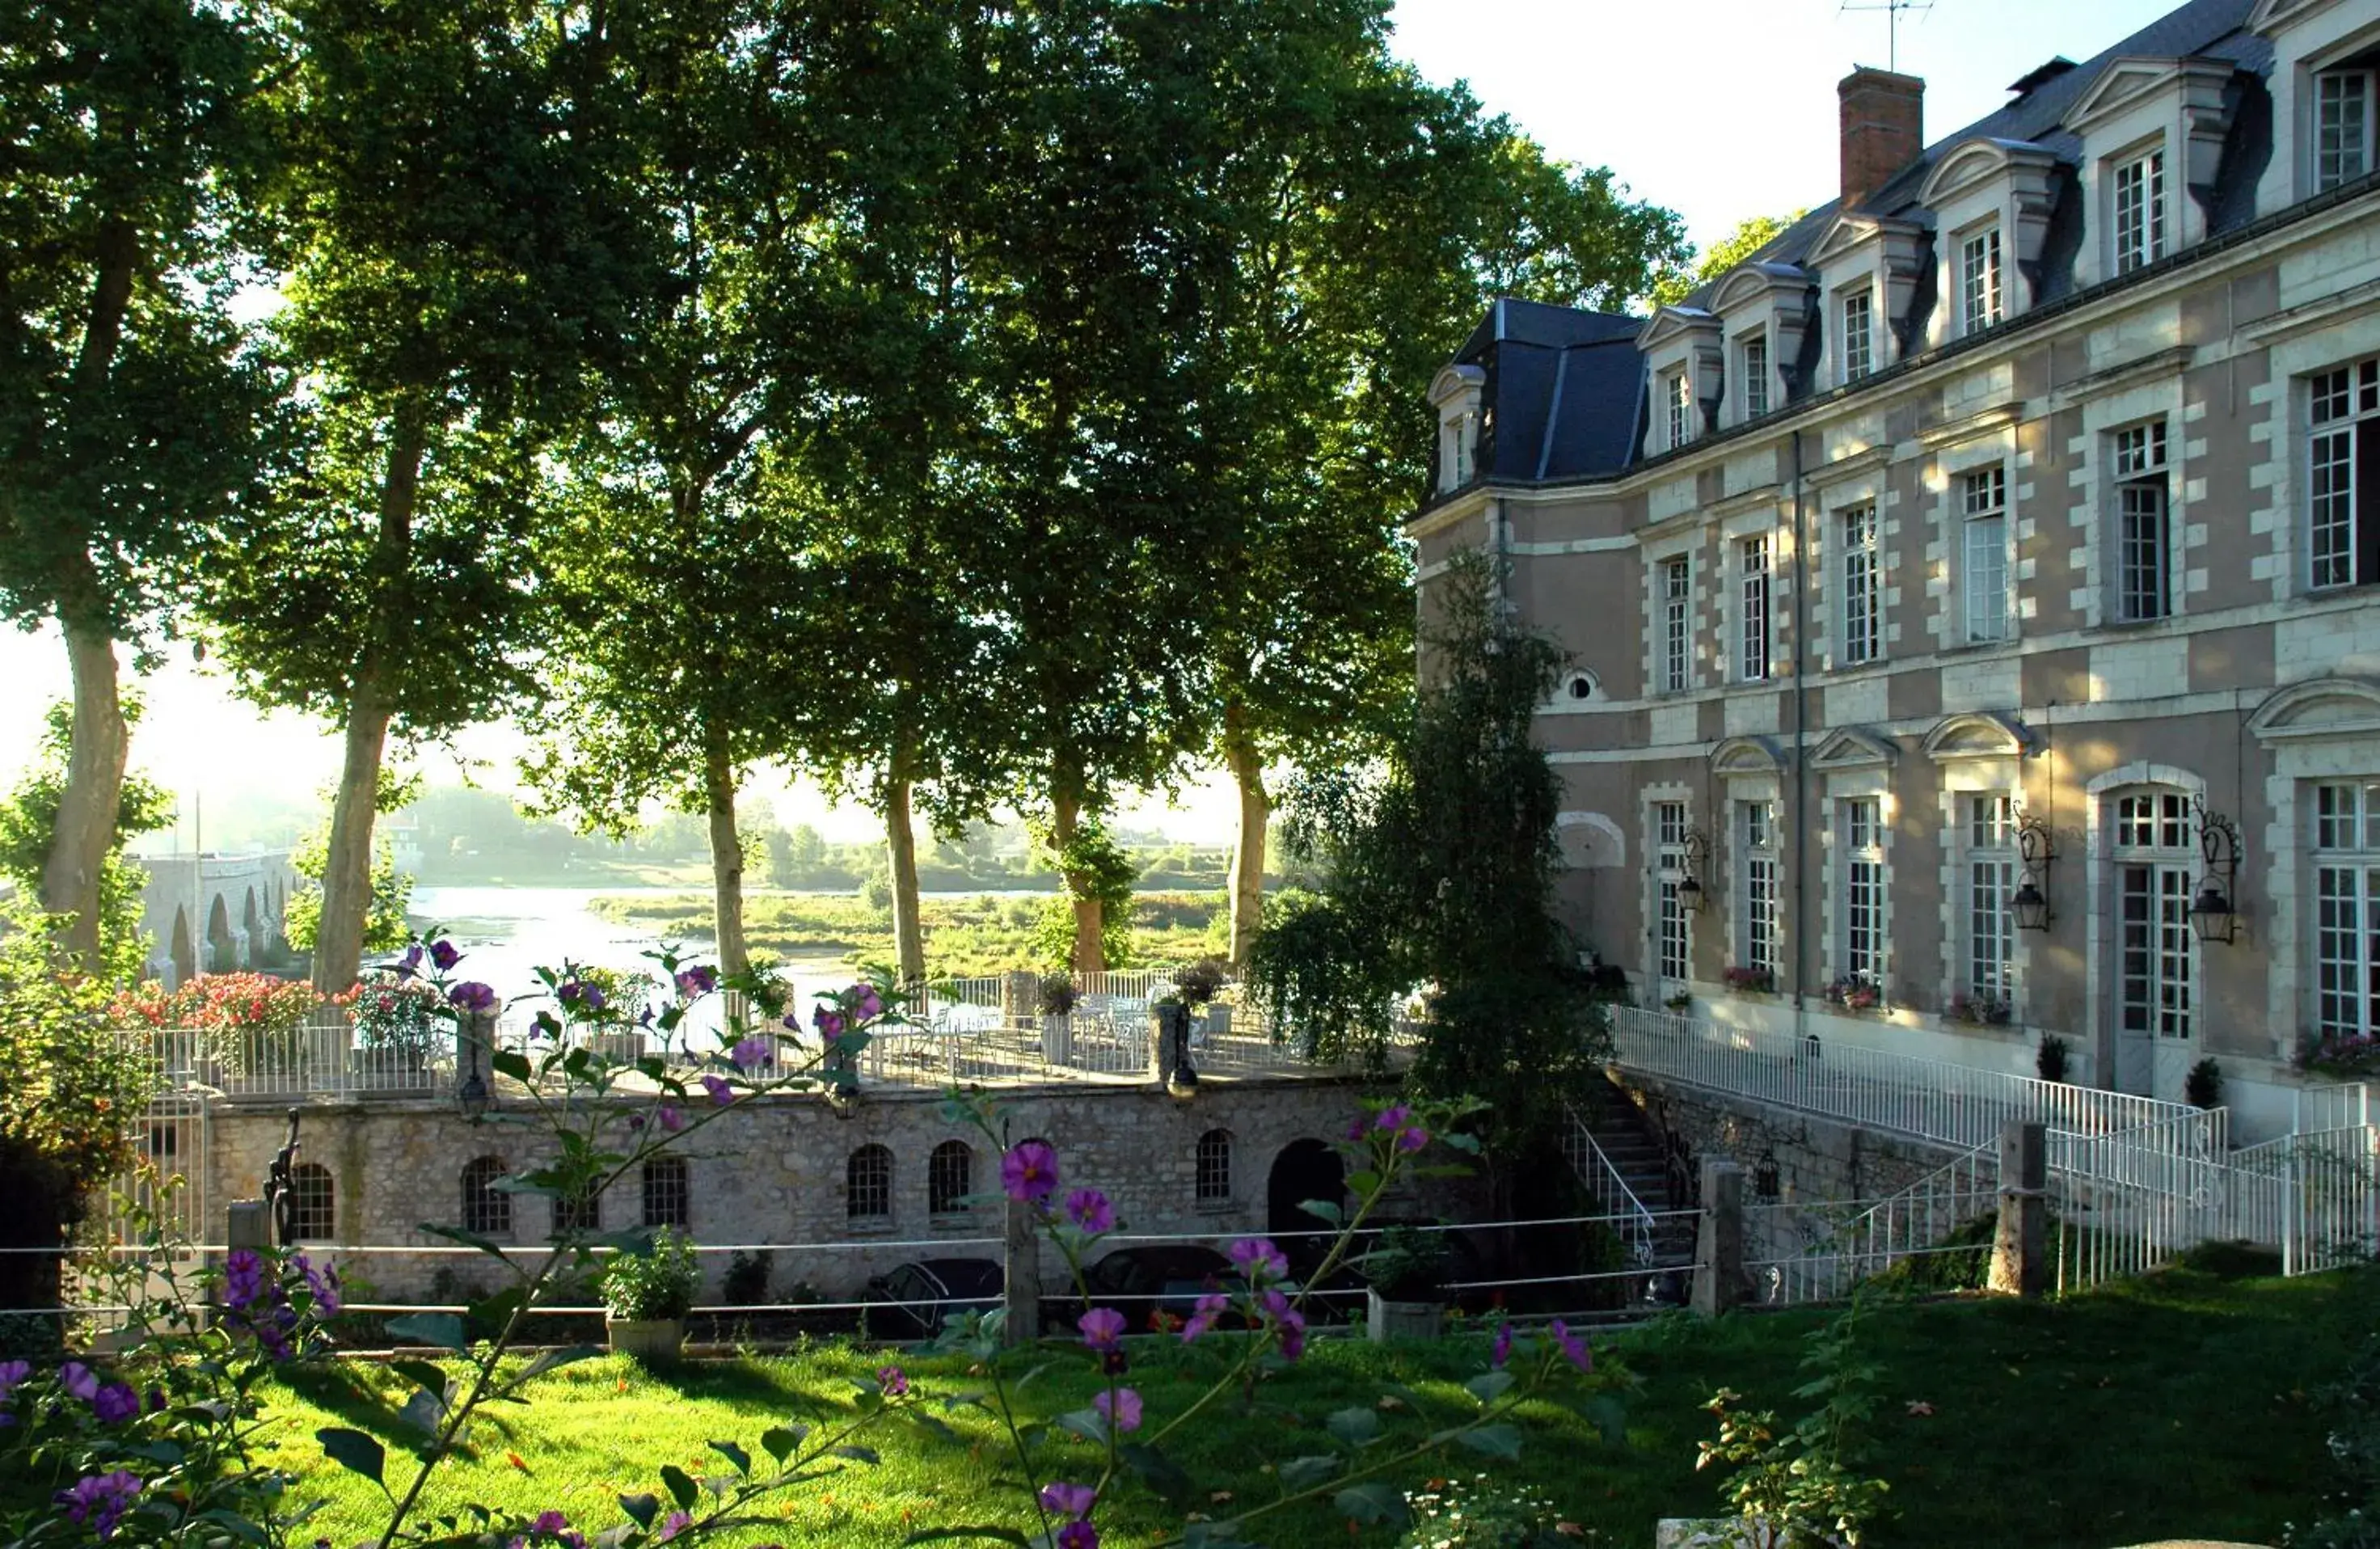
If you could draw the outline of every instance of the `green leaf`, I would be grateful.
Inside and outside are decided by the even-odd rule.
[[[261,1546],[269,1543],[265,1529],[229,1508],[216,1507],[199,1513],[198,1519],[216,1524],[242,1541]]]
[[[1335,1507],[1340,1514],[1367,1525],[1383,1523],[1402,1528],[1408,1521],[1408,1513],[1402,1493],[1381,1481],[1367,1481],[1339,1491],[1333,1498]]]
[[[1150,1445],[1127,1443],[1118,1448],[1119,1457],[1143,1482],[1172,1507],[1185,1510],[1196,1504],[1196,1485],[1190,1475],[1170,1458]]]
[[[443,1312],[412,1314],[390,1320],[385,1326],[386,1333],[393,1338],[411,1340],[461,1352],[470,1348],[464,1321],[456,1315]]]
[[[1608,1393],[1598,1395],[1580,1408],[1579,1412],[1596,1427],[1602,1440],[1608,1445],[1624,1445],[1626,1440],[1626,1413],[1624,1404],[1615,1396]]]
[[[1443,1143],[1470,1154],[1477,1155],[1481,1151],[1481,1142],[1475,1135],[1461,1131],[1448,1131],[1435,1137]]]
[[[713,1440],[707,1445],[726,1458],[735,1468],[739,1476],[749,1477],[751,1461],[748,1453],[742,1447],[733,1443]]]
[[[1508,1460],[1517,1460],[1520,1455],[1522,1439],[1518,1431],[1509,1424],[1498,1423],[1464,1429],[1457,1433],[1455,1439],[1467,1447],[1485,1455]]]
[[[649,1493],[634,1494],[623,1494],[617,1497],[619,1504],[625,1514],[640,1527],[650,1529],[659,1512],[660,1503],[658,1497]]]
[[[880,1463],[879,1455],[872,1449],[856,1445],[844,1444],[831,1448],[832,1455],[870,1465]]]
[[[1334,1411],[1327,1418],[1327,1427],[1334,1436],[1353,1446],[1365,1446],[1378,1439],[1382,1428],[1378,1415],[1372,1408],[1357,1406]]]
[[[416,1226],[418,1230],[469,1247],[494,1257],[510,1266],[511,1259],[504,1249],[487,1238],[455,1227],[432,1223],[420,1223]]]
[[[675,1465],[663,1465],[659,1471],[662,1482],[677,1506],[683,1510],[691,1510],[698,1494],[698,1486],[692,1478]]]
[[[808,1429],[807,1425],[796,1424],[791,1427],[773,1427],[764,1432],[760,1439],[761,1448],[781,1466],[795,1452]]]
[[[1299,1209],[1304,1213],[1323,1220],[1335,1226],[1342,1223],[1342,1214],[1340,1205],[1335,1202],[1318,1200],[1310,1200],[1300,1202]]]
[[[383,1477],[385,1452],[381,1443],[364,1433],[348,1428],[332,1427],[320,1429],[314,1433],[326,1456],[348,1470],[368,1478],[388,1494]]]
[[[1099,1445],[1104,1445],[1108,1440],[1108,1428],[1105,1421],[1093,1410],[1084,1409],[1062,1413],[1056,1417],[1053,1423],[1060,1429]]]
[[[1469,1378],[1463,1385],[1484,1406],[1490,1405],[1512,1386],[1515,1379],[1511,1372],[1503,1370],[1492,1370]]]
[[[1293,1458],[1278,1466],[1278,1476],[1282,1487],[1290,1493],[1299,1493],[1316,1486],[1341,1471],[1345,1461],[1337,1455],[1315,1455]]]
[[[397,1420],[429,1438],[436,1436],[446,1418],[447,1405],[443,1396],[425,1389],[417,1389],[407,1399],[398,1413]]]
[[[449,1380],[447,1374],[431,1361],[417,1358],[395,1358],[389,1362],[390,1368],[420,1388],[443,1399],[449,1392]]]
[[[487,1325],[500,1327],[512,1317],[516,1310],[527,1305],[528,1293],[526,1287],[513,1287],[469,1304],[469,1316]]]
[[[499,1050],[492,1054],[490,1063],[494,1071],[524,1083],[529,1082],[532,1067],[526,1056],[516,1051]]]

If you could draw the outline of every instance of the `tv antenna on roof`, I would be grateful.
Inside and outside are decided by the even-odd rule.
[[[1881,0],[1877,3],[1853,4],[1845,0],[1839,6],[1839,13],[1852,11],[1882,11],[1888,15],[1888,69],[1897,71],[1898,20],[1900,14],[1907,11],[1929,12],[1935,0]]]

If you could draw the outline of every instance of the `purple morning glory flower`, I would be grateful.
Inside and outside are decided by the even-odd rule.
[[[722,1106],[731,1104],[735,1098],[733,1090],[725,1079],[716,1075],[705,1074],[700,1079],[700,1084],[706,1089],[714,1104]]]
[[[119,1382],[107,1384],[100,1388],[91,1400],[94,1414],[104,1424],[120,1424],[136,1417],[141,1412],[141,1403],[139,1394],[128,1384]]]
[[[543,1534],[559,1534],[568,1527],[566,1518],[563,1512],[551,1509],[539,1514],[530,1526],[532,1531]]]
[[[31,1369],[30,1361],[17,1360],[0,1363],[0,1404],[6,1404],[11,1392],[30,1376]]]
[[[1078,1321],[1078,1327],[1085,1344],[1093,1350],[1105,1352],[1118,1348],[1126,1325],[1123,1315],[1115,1310],[1107,1308],[1094,1308],[1082,1314]]]
[[[1285,1256],[1269,1238],[1239,1239],[1232,1243],[1227,1250],[1228,1258],[1252,1281],[1286,1276],[1289,1265]]]
[[[144,1486],[140,1480],[128,1470],[115,1470],[106,1474],[85,1477],[70,1488],[59,1492],[55,1499],[66,1506],[73,1522],[90,1527],[97,1538],[103,1541],[112,1535],[116,1524]]]
[[[318,1267],[310,1263],[304,1253],[297,1254],[294,1262],[300,1272],[314,1300],[316,1313],[322,1315],[336,1313],[342,1306],[336,1270],[327,1265]]]
[[[1093,1409],[1118,1433],[1129,1433],[1139,1428],[1143,1416],[1143,1401],[1135,1390],[1128,1388],[1104,1389],[1093,1397]]]
[[[1034,1203],[1046,1201],[1056,1189],[1059,1179],[1055,1151],[1046,1142],[1027,1140],[1008,1151],[1002,1157],[1001,1168],[1002,1186],[1007,1196],[1020,1202]]]
[[[261,1256],[252,1250],[239,1248],[229,1254],[225,1267],[225,1294],[227,1306],[234,1310],[245,1309],[263,1295],[265,1278],[264,1267]]]
[[[844,996],[844,1004],[851,1017],[862,1021],[871,1019],[881,1015],[885,1005],[873,983],[863,982],[853,985]]]
[[[692,1525],[690,1515],[683,1510],[672,1511],[664,1519],[656,1537],[656,1542],[666,1542],[674,1538]]]
[[[1499,1326],[1491,1352],[1491,1367],[1498,1369],[1504,1367],[1510,1356],[1513,1340],[1513,1332],[1511,1324],[1507,1323]]]
[[[710,994],[716,988],[717,977],[714,970],[705,965],[692,965],[679,970],[675,976],[675,985],[683,997],[692,999]]]
[[[1374,1128],[1382,1130],[1395,1130],[1402,1128],[1411,1116],[1410,1106],[1399,1104],[1381,1111],[1374,1121]]]
[[[1298,1360],[1304,1351],[1306,1336],[1306,1322],[1302,1312],[1293,1304],[1285,1294],[1277,1289],[1268,1289],[1261,1293],[1260,1301],[1267,1316],[1281,1331],[1280,1348],[1284,1358],[1291,1360]]]
[[[452,970],[460,959],[461,954],[450,942],[443,938],[431,944],[428,949],[430,957],[434,967],[441,972]]]
[[[739,1071],[748,1073],[768,1063],[772,1055],[773,1050],[769,1041],[757,1035],[740,1040],[730,1052],[729,1058]]]
[[[667,1132],[675,1133],[684,1128],[684,1117],[675,1106],[664,1104],[658,1108],[656,1116],[662,1128]]]
[[[601,1011],[606,1003],[604,993],[597,984],[580,980],[573,979],[563,983],[558,990],[559,998],[565,1004],[576,1005],[583,1011],[590,1015]]]
[[[402,957],[391,970],[398,980],[408,980],[417,974],[423,957],[423,947],[417,943],[408,946]]]
[[[483,1013],[494,1010],[498,1001],[497,994],[489,984],[478,982],[467,982],[455,986],[449,994],[450,1003],[468,1012]]]
[[[1104,1193],[1095,1189],[1078,1189],[1066,1195],[1063,1208],[1067,1218],[1087,1232],[1104,1233],[1113,1230],[1117,1221],[1111,1203]]]
[[[1182,1332],[1182,1338],[1184,1343],[1194,1342],[1210,1329],[1219,1316],[1231,1308],[1231,1299],[1226,1293],[1211,1292],[1200,1296]]]
[[[1054,1482],[1044,1486],[1039,1494],[1039,1501],[1045,1510],[1072,1519],[1080,1519],[1089,1512],[1096,1500],[1096,1491],[1090,1486],[1068,1482]]]
[[[822,1040],[831,1043],[839,1038],[844,1030],[845,1020],[842,1014],[822,1005],[815,1010],[812,1020]]]
[[[101,1385],[97,1375],[81,1362],[70,1361],[61,1365],[58,1375],[58,1383],[71,1396],[89,1402],[95,1397]]]
[[[1582,1340],[1569,1330],[1563,1321],[1557,1319],[1550,1323],[1550,1331],[1555,1341],[1564,1356],[1582,1372],[1592,1372],[1592,1356]]]
[[[905,1396],[909,1390],[908,1379],[898,1365],[888,1365],[876,1372],[876,1377],[880,1389],[886,1397],[897,1397]]]
[[[1100,1540],[1097,1529],[1087,1520],[1075,1520],[1060,1529],[1053,1541],[1054,1549],[1099,1549]]]

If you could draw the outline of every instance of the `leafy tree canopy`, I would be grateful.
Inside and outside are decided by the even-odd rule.
[[[1783,216],[1757,215],[1743,219],[1730,234],[1714,243],[1691,269],[1677,267],[1663,274],[1652,289],[1652,299],[1658,305],[1676,305],[1698,287],[1716,279],[1743,262],[1806,213],[1803,208]]]
[[[114,833],[100,878],[100,950],[90,970],[107,983],[135,982],[144,970],[150,942],[141,929],[141,895],[147,878],[138,863],[124,857],[124,847],[133,838],[169,824],[175,817],[173,795],[155,781],[135,772],[124,780]],[[0,805],[0,875],[17,884],[21,898],[37,896],[42,870],[53,846],[67,774],[72,717],[71,707],[61,701],[48,710],[36,760]],[[138,724],[140,701],[127,699],[127,721]]]

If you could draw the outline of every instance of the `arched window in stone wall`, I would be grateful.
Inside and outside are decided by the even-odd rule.
[[[299,1241],[331,1240],[336,1237],[335,1188],[330,1169],[318,1164],[298,1164],[292,1171],[295,1232]]]
[[[690,1185],[686,1161],[684,1157],[665,1155],[650,1158],[642,1165],[642,1219],[644,1226],[686,1228],[690,1224]]]
[[[577,1194],[554,1196],[552,1200],[552,1237],[557,1239],[573,1233],[591,1234],[601,1232],[601,1196],[590,1189]]]
[[[846,1218],[853,1223],[889,1224],[892,1215],[892,1155],[889,1149],[880,1144],[868,1144],[852,1153],[846,1164]]]
[[[498,1238],[508,1237],[513,1230],[511,1196],[492,1187],[505,1172],[503,1158],[485,1154],[468,1163],[461,1175],[461,1220],[464,1229],[483,1237]]]
[[[1232,1138],[1227,1130],[1216,1128],[1202,1134],[1196,1143],[1195,1161],[1196,1201],[1200,1204],[1230,1203],[1233,1197],[1232,1170]]]
[[[953,1140],[939,1143],[930,1153],[929,1177],[929,1214],[936,1218],[968,1214],[971,1207],[967,1200],[973,1189],[971,1148],[964,1140]]]

